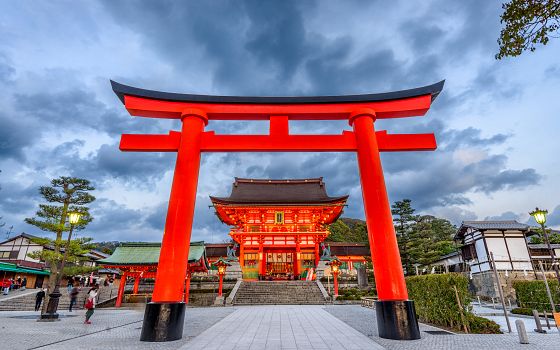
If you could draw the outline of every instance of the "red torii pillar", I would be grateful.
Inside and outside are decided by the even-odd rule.
[[[424,115],[443,87],[443,81],[433,85],[390,93],[326,97],[238,97],[173,94],[130,87],[113,82],[113,89],[132,115],[159,118],[182,119],[182,132],[171,132],[167,135],[122,135],[120,148],[124,151],[145,151],[178,152],[152,302],[147,305],[140,339],[154,342],[181,339],[185,308],[183,292],[198,180],[201,152],[357,152],[370,245],[379,295],[376,310],[380,337],[395,339],[419,339],[420,335],[413,304],[408,297],[379,156],[379,151],[404,151],[435,150],[436,142],[433,134],[389,134],[385,131],[374,132],[374,119],[398,118]],[[212,131],[205,132],[204,127],[209,120],[270,120],[270,135],[217,135]],[[289,120],[348,120],[354,131],[343,131],[341,135],[289,135]],[[259,253],[261,258],[260,273],[266,272],[264,251],[260,240]]]
[[[195,109],[186,109],[181,115],[182,129],[169,203],[153,295],[151,303],[147,304],[141,336],[141,340],[154,341],[182,339],[185,305],[177,302],[184,301],[183,289],[188,265],[188,249],[190,242],[195,205],[201,154],[200,149],[201,136],[208,119],[203,111]]]

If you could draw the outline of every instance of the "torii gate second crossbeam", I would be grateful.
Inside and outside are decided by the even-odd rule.
[[[374,122],[379,119],[419,116],[426,114],[432,102],[442,90],[444,82],[414,89],[378,94],[305,97],[246,97],[179,94],[140,89],[112,82],[113,89],[131,115],[144,117],[180,119],[183,125],[180,132],[172,131],[166,135],[122,135],[120,147],[121,151],[162,152],[178,152],[152,302],[147,305],[142,330],[141,341],[166,341],[180,339],[182,335],[185,305],[182,301],[186,267],[194,212],[201,152],[356,152],[358,161],[369,241],[378,294],[376,309],[380,337],[395,339],[419,339],[420,335],[413,302],[408,297],[379,152],[410,151],[429,151],[437,149],[434,134],[392,134],[374,129]],[[270,135],[221,135],[205,129],[209,120],[270,120]],[[347,120],[354,130],[336,135],[290,135],[289,120]]]

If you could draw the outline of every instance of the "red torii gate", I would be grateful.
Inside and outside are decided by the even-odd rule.
[[[379,94],[303,97],[254,97],[212,96],[169,93],[135,88],[111,81],[112,88],[131,115],[155,118],[181,119],[182,125],[181,132],[172,131],[167,135],[122,135],[120,149],[124,151],[178,152],[152,302],[146,308],[141,337],[143,341],[163,341],[180,339],[182,335],[185,306],[182,302],[187,260],[194,212],[201,152],[356,152],[357,156],[370,246],[379,300],[376,304],[379,333],[381,337],[393,339],[420,339],[413,302],[408,297],[379,152],[436,150],[436,140],[434,134],[389,134],[385,131],[375,131],[374,122],[378,119],[424,116],[443,87],[444,81],[431,85],[413,89]],[[204,130],[209,120],[270,120],[270,135],[220,135]],[[289,120],[348,120],[354,131],[344,131],[339,135],[289,135]]]

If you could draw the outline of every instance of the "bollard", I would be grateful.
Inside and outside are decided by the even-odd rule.
[[[518,320],[515,321],[516,326],[520,344],[529,344],[528,336],[526,331],[525,326],[523,321],[518,319]]]
[[[507,300],[508,300],[508,304],[510,309],[512,309],[511,301],[509,297]]]
[[[483,305],[481,303],[481,301],[480,296],[477,296],[479,306]]]
[[[494,301],[494,297],[492,297],[492,305],[494,309],[496,308],[495,305]]]
[[[536,327],[535,332],[540,333],[546,333],[546,330],[543,330],[540,320],[539,315],[537,310],[533,310],[533,316],[535,320],[536,323]]]
[[[548,315],[546,311],[545,310],[543,311],[545,320],[547,327],[550,330],[551,329],[550,324],[548,317]]]

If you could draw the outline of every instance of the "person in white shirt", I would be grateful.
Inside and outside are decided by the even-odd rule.
[[[98,294],[99,285],[95,285],[95,286],[91,288],[88,292],[88,293],[85,305],[86,311],[84,324],[91,324],[90,318],[91,318],[94,312],[95,307],[96,303],[96,298]]]

